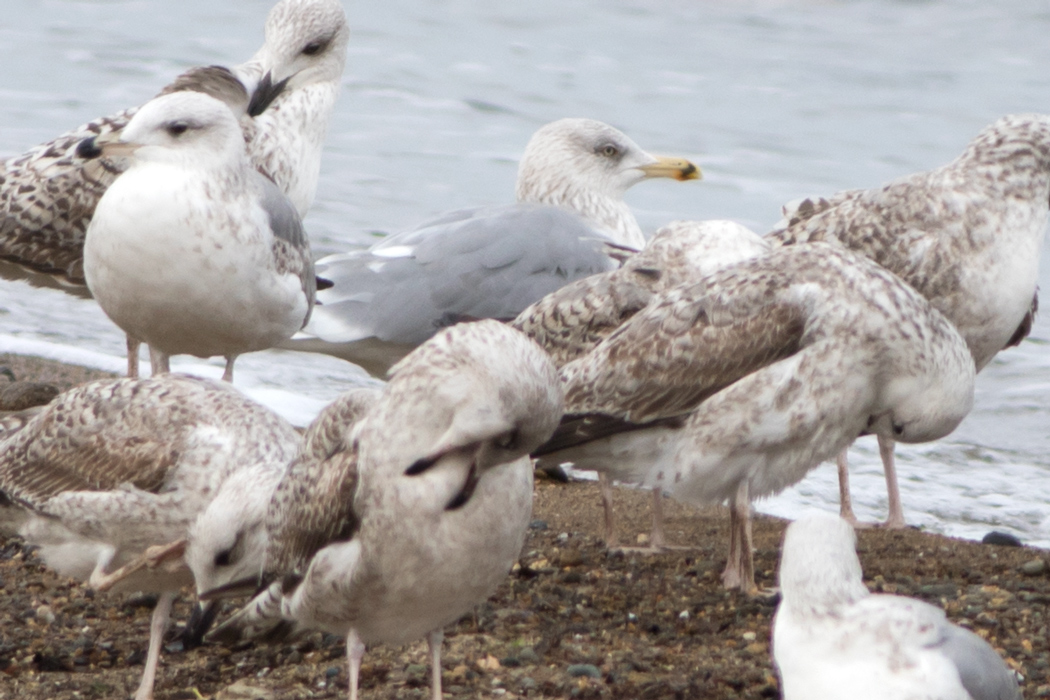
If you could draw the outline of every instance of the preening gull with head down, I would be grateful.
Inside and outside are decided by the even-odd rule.
[[[427,635],[432,666],[431,700],[441,700],[440,651],[444,628],[494,591],[519,555],[532,509],[532,465],[527,453],[549,437],[561,415],[562,395],[555,369],[541,349],[523,335],[497,321],[463,323],[440,332],[392,368],[390,382],[334,451],[317,450],[318,460],[297,460],[274,494],[267,526],[270,544],[260,594],[212,633],[221,640],[248,637],[276,638],[306,628],[346,635],[351,699],[357,699],[358,675],[366,644],[376,642],[400,644]],[[243,582],[251,592],[257,590],[258,577]]]
[[[274,183],[253,169],[246,156],[241,131],[229,109],[219,101],[197,92],[181,92],[159,97],[142,107],[114,140],[95,140],[92,149],[129,158],[128,169],[105,191],[90,222],[84,248],[84,266],[88,287],[106,314],[132,338],[149,344],[154,373],[167,372],[170,355],[187,353],[202,357],[221,355],[227,360],[224,378],[232,381],[233,363],[239,354],[272,347],[301,329],[309,317],[315,295],[315,278],[307,239],[296,210]]]
[[[730,501],[732,518],[730,552],[723,580],[728,587],[755,588],[750,533],[750,500],[781,491],[865,432],[891,436],[909,443],[941,438],[955,428],[973,404],[974,365],[964,343],[952,325],[909,286],[871,261],[829,243],[776,249],[660,295],[589,353],[561,369],[566,392],[566,414],[553,439],[534,453],[607,473],[612,477],[668,490],[677,499],[700,506]]]
[[[769,248],[767,241],[745,227],[730,221],[676,221],[660,229],[640,252],[627,259],[621,268],[605,273],[593,275],[565,286],[528,307],[511,323],[543,346],[559,368],[585,355],[629,319],[648,305],[655,295],[679,285],[697,281],[719,269],[762,254]],[[608,548],[618,548],[619,544],[613,521],[611,485],[606,470],[599,472],[605,516],[605,538]],[[653,504],[653,527],[649,545],[649,551],[658,551],[666,546],[662,524],[661,491],[655,488]]]
[[[0,494],[6,524],[39,547],[43,561],[63,575],[84,579],[95,588],[161,593],[153,615],[147,661],[136,700],[151,699],[162,639],[177,590],[197,579],[199,588],[211,588],[258,571],[265,545],[262,517],[278,480],[295,455],[300,439],[293,426],[224,383],[170,374],[147,379],[102,380],[74,388],[32,415],[16,414],[0,422]],[[183,556],[187,536],[193,540],[198,557],[192,568]]]
[[[781,680],[784,700],[1018,700],[1022,697],[1015,676],[992,647],[979,636],[948,621],[942,609],[921,601],[897,595],[870,594],[862,581],[862,571],[855,549],[856,538],[852,525],[838,517],[823,515],[805,517],[787,527],[779,572],[781,602],[774,618],[772,640],[773,655]]]
[[[1050,115],[1028,114],[1003,117],[981,131],[956,160],[935,170],[910,175],[874,189],[846,191],[825,199],[807,199],[785,207],[785,218],[770,236],[771,243],[788,245],[816,241],[835,241],[876,261],[915,288],[958,328],[980,372],[1000,350],[1020,343],[1030,332],[1036,308],[1039,260],[1050,210]],[[879,444],[886,473],[889,501],[888,527],[905,526],[894,465],[892,436],[880,436]],[[845,452],[839,458],[842,515],[856,523],[850,504]]]
[[[334,283],[319,296],[320,304],[306,332],[313,338],[297,338],[290,347],[333,354],[355,362],[377,376],[440,328],[461,320],[483,318],[512,319],[532,302],[576,279],[615,268],[625,253],[639,250],[646,241],[623,196],[629,188],[647,178],[698,179],[700,170],[686,159],[653,157],[617,129],[592,119],[563,119],[541,127],[528,143],[519,165],[516,204],[459,210],[392,236],[366,250],[330,256],[318,261],[318,276]]]
[[[303,217],[313,200],[319,175],[322,144],[343,72],[349,34],[346,16],[338,0],[282,0],[272,9],[267,21],[265,43],[251,60],[229,71],[215,66],[188,70],[159,94],[182,90],[200,91],[227,102],[240,121],[252,165],[277,183]],[[79,144],[92,137],[110,138],[120,132],[139,108],[131,108],[110,116],[96,119],[4,163],[0,171],[0,275],[10,278],[26,277],[32,284],[59,284],[70,293],[87,294],[83,269],[84,235],[99,198],[126,166],[121,158],[86,158],[76,152]],[[138,374],[138,344],[129,339],[129,376]],[[228,78],[216,77],[223,70]]]

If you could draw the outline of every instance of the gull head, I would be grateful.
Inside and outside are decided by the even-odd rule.
[[[803,517],[789,525],[786,531],[779,569],[779,579],[783,603],[799,613],[828,614],[843,606],[854,603],[870,594],[862,582],[862,571],[856,552],[856,537],[853,526],[838,516],[822,513]]]
[[[882,394],[887,410],[871,416],[867,431],[899,442],[918,443],[940,439],[953,431],[971,410],[974,401],[975,365],[965,343],[952,326],[942,317],[939,324],[934,324],[934,333],[946,336],[946,342],[939,344],[929,352],[935,355],[932,362],[924,363],[914,373],[902,371],[901,367],[891,367],[887,370],[891,376],[885,383]]]
[[[280,469],[259,470],[243,469],[226,480],[215,497],[191,527],[184,559],[193,573],[198,593],[211,590],[232,582],[259,575],[264,564],[268,541],[266,529],[266,519],[270,499],[283,473]]]
[[[78,145],[77,154],[82,157],[132,157],[133,162],[149,161],[181,164],[192,163],[199,167],[220,166],[247,159],[241,128],[228,105],[201,92],[181,91],[160,96],[145,104],[121,131],[87,139]]]
[[[238,70],[247,79],[258,78],[249,107],[249,114],[254,117],[264,112],[280,95],[306,86],[324,83],[337,84],[343,74],[349,37],[349,27],[346,15],[338,0],[283,0],[271,10],[266,23],[265,43],[250,62]]]
[[[593,119],[565,118],[541,127],[529,141],[519,165],[516,193],[518,201],[556,206],[572,210],[594,224],[614,234],[614,242],[639,248],[644,244],[644,238],[623,197],[629,188],[645,179],[668,178],[682,181],[700,178],[700,170],[688,159],[654,156],[643,150],[623,132]]]
[[[551,204],[563,204],[556,200],[560,192],[569,197],[582,194],[621,199],[629,188],[645,179],[663,177],[682,181],[700,178],[700,170],[691,162],[683,158],[656,157],[643,150],[623,132],[599,121],[580,118],[566,118],[545,125],[536,132],[528,143],[519,166],[517,189],[518,200]]]

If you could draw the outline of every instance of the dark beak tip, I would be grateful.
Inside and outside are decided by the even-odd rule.
[[[93,159],[98,157],[103,153],[97,145],[95,137],[90,137],[80,141],[75,150],[76,156],[85,159]]]

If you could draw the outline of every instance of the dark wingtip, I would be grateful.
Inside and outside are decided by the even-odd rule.
[[[319,291],[328,289],[334,287],[334,282],[323,277],[317,276],[316,279],[316,289]]]
[[[429,456],[417,460],[406,469],[404,473],[408,476],[414,476],[423,473],[435,464],[438,458],[439,457]]]
[[[93,159],[99,157],[102,153],[101,149],[97,145],[95,137],[90,137],[80,141],[75,150],[76,156],[85,159]]]

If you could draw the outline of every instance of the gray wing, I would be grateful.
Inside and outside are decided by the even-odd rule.
[[[280,274],[292,274],[299,277],[310,308],[312,311],[316,295],[316,277],[308,240],[298,212],[287,197],[272,180],[261,174],[252,172],[260,188],[260,204],[266,213],[274,236],[273,249],[275,268]],[[310,320],[309,310],[302,326]]]
[[[512,319],[530,304],[570,282],[618,266],[607,250],[608,236],[573,213],[558,208],[539,205],[516,204],[456,211],[418,228],[395,235],[367,251],[326,258],[318,263],[318,275],[333,282],[333,287],[319,294],[320,305],[308,331],[330,342],[347,342],[373,337],[390,342],[414,345],[423,342],[440,328],[467,319],[489,318]]]
[[[964,687],[974,700],[1019,700],[1022,696],[1016,679],[1003,660],[988,643],[972,632],[956,625],[948,623],[945,627],[945,635],[939,646],[945,655],[954,663]]]

